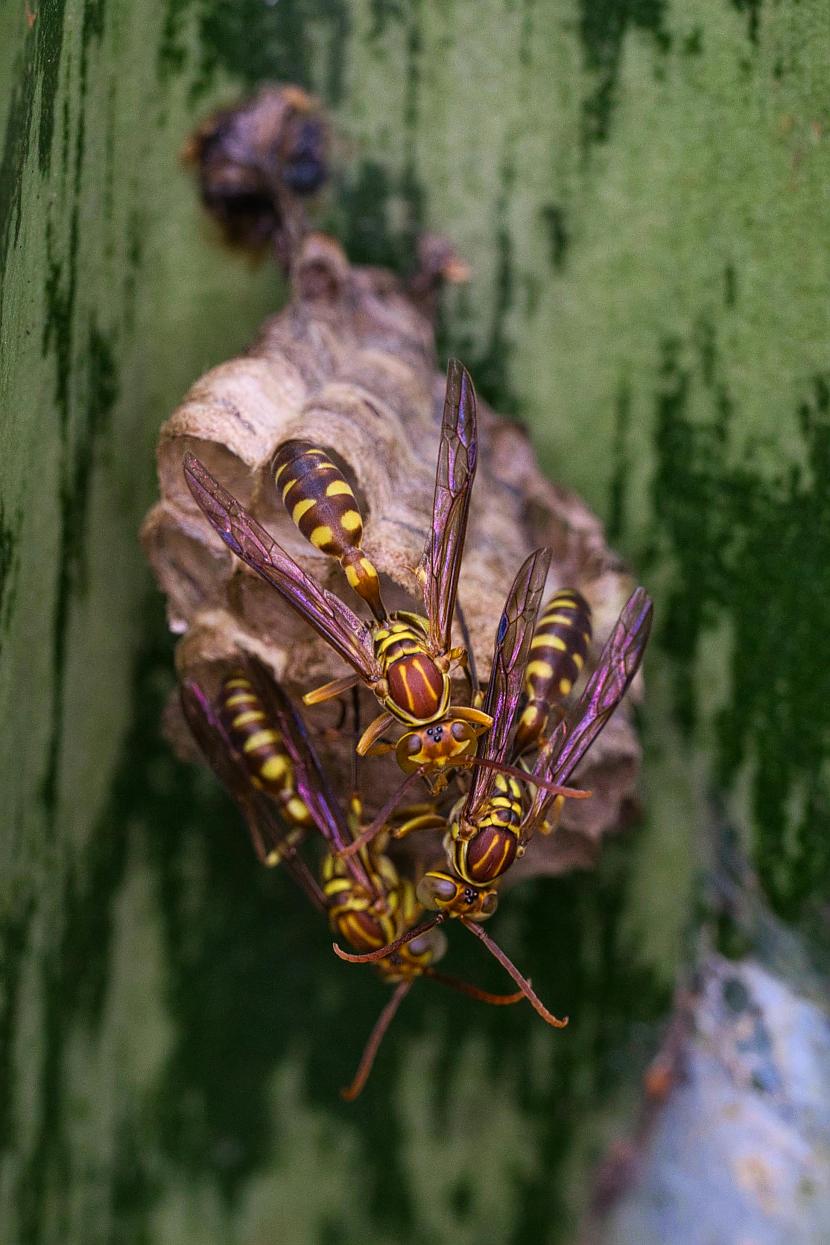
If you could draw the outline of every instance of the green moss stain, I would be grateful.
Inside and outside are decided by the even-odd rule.
[[[753,45],[758,46],[762,5],[762,0],[730,0],[736,11],[745,14],[747,26],[747,35]]]
[[[62,470],[59,491],[61,525],[57,567],[57,584],[53,636],[53,678],[52,741],[43,797],[48,816],[54,816],[57,785],[60,775],[60,747],[64,725],[63,714],[68,628],[73,599],[85,589],[87,521],[92,473],[96,465],[96,446],[107,430],[117,396],[116,367],[112,343],[92,321],[86,347],[87,375],[76,423],[72,428],[70,441],[67,386],[70,373],[67,363],[65,373],[62,364],[63,352],[68,350],[69,327],[66,301],[56,280],[54,296],[58,308],[56,320],[51,321],[51,330],[57,334],[57,405],[62,418],[63,438]]]
[[[336,214],[332,223],[336,228],[350,257],[354,263],[380,264],[394,268],[400,268],[402,245],[390,222],[390,200],[393,190],[387,168],[376,161],[368,160],[360,164],[339,189]]]
[[[0,993],[0,1155],[10,1156],[16,1143],[15,1071],[13,1064],[14,1041],[18,1022],[18,1010],[28,939],[34,903],[30,900],[21,906],[22,910],[13,915],[9,914],[0,925],[0,979],[2,986]]]
[[[620,68],[625,38],[629,31],[643,31],[651,36],[658,53],[665,54],[671,46],[666,0],[580,0],[578,29],[583,49],[584,61],[593,85],[583,100],[582,113],[582,140],[585,147],[608,140],[613,114],[616,107]]]
[[[570,243],[570,237],[565,210],[561,204],[552,203],[544,206],[541,210],[542,219],[546,228],[548,239],[550,264],[555,272],[561,272],[565,265],[568,250]]]
[[[370,0],[371,24],[369,30],[369,39],[374,40],[381,39],[386,34],[388,25],[402,22],[408,6],[403,5],[402,0]]]
[[[830,714],[830,678],[814,637],[824,634],[830,578],[830,391],[825,375],[813,378],[794,416],[781,412],[803,444],[804,462],[785,461],[772,475],[753,465],[751,451],[737,464],[729,453],[729,439],[740,420],[725,379],[713,328],[703,321],[691,354],[677,341],[665,341],[657,403],[657,468],[653,483],[654,510],[662,537],[668,542],[672,572],[658,630],[659,642],[673,660],[676,715],[689,733],[700,721],[699,685],[694,663],[707,632],[728,622],[731,632],[728,686],[718,689],[723,706],[716,719],[715,764],[718,781],[729,786],[744,763],[750,764],[753,823],[752,855],[770,899],[782,915],[797,917],[807,900],[826,892],[830,879],[830,826],[825,765]],[[695,419],[690,413],[693,391],[699,408],[701,393],[709,416]]]
[[[19,509],[13,516],[7,516],[2,500],[0,498],[0,653],[2,653],[4,633],[14,606],[16,582],[19,569],[21,552],[19,537],[22,519],[22,514]]]
[[[207,93],[221,71],[248,87],[269,80],[292,82],[323,92],[330,103],[337,105],[343,96],[344,45],[351,29],[350,6],[343,0],[282,0],[278,3],[239,4],[232,0],[169,0],[158,51],[157,68],[163,82],[184,71],[188,63],[189,23],[194,20],[198,31],[195,72],[191,89],[194,100]],[[322,69],[313,57],[321,34],[324,48]]]
[[[630,478],[631,460],[629,448],[629,435],[631,423],[631,392],[628,384],[622,384],[619,389],[615,405],[615,427],[611,451],[613,466],[609,489],[608,516],[607,528],[609,540],[614,542],[620,539],[626,527],[628,491],[628,482]]]
[[[0,253],[8,256],[9,246],[18,243],[21,220],[21,173],[33,140],[41,175],[48,176],[53,155],[56,112],[58,106],[58,81],[64,37],[66,0],[54,0],[50,4],[44,5],[20,50],[0,159]],[[0,314],[2,310],[2,273],[5,265],[0,265]],[[37,135],[32,134],[36,107],[38,111]]]
[[[51,720],[52,740],[43,791],[47,815],[53,817],[60,770],[60,739],[64,728],[63,713],[67,634],[73,593],[78,589],[86,536],[85,528],[89,485],[94,462],[94,444],[107,424],[116,396],[114,352],[94,321],[90,324],[85,358],[88,375],[80,380],[75,357],[77,337],[82,331],[82,316],[78,305],[82,178],[86,138],[86,108],[89,50],[93,40],[100,42],[103,34],[104,6],[101,0],[87,0],[83,13],[79,77],[79,106],[69,152],[73,165],[71,205],[69,211],[68,239],[58,239],[51,218],[47,221],[47,253],[46,306],[42,343],[44,355],[52,354],[55,367],[54,398],[60,435],[60,479],[58,487],[61,522],[54,617],[52,675],[53,698]]]
[[[80,1030],[94,1035],[100,1026],[106,991],[111,987],[111,958],[114,904],[124,883],[131,827],[151,801],[159,780],[150,767],[162,748],[158,728],[164,684],[159,669],[169,669],[169,645],[166,639],[157,647],[151,642],[136,662],[130,698],[136,714],[115,773],[110,797],[84,849],[64,879],[59,938],[48,950],[42,965],[43,1015],[42,1063],[39,1070],[40,1116],[36,1137],[19,1178],[20,1245],[33,1245],[46,1239],[57,1221],[67,1232],[73,1183],[73,1163],[70,1136],[74,1107],[66,1063],[69,1045]],[[148,1177],[139,1139],[123,1124],[114,1149],[113,1197],[130,1209],[147,1201]],[[146,757],[146,767],[135,764],[138,757]],[[129,1180],[124,1167],[129,1157]]]

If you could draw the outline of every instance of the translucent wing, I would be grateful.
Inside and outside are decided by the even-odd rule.
[[[477,430],[475,393],[469,373],[458,360],[452,359],[449,364],[435,484],[431,533],[423,558],[424,578],[423,591],[432,650],[445,653],[451,645],[451,628],[465,539],[469,507],[477,460]]]
[[[184,459],[183,470],[189,489],[210,523],[228,547],[277,591],[286,603],[293,609],[369,684],[382,675],[375,657],[370,629],[338,598],[314,582],[229,492],[222,487],[195,456],[188,453]]]
[[[637,587],[628,600],[602,652],[597,666],[577,703],[540,753],[533,772],[557,784],[564,784],[605,726],[623,698],[641,663],[650,633],[653,610],[652,601],[642,587]],[[531,829],[544,816],[554,797],[540,790],[536,796],[526,822]]]
[[[284,745],[291,759],[298,793],[310,812],[315,825],[326,841],[329,851],[339,853],[352,842],[352,836],[340,802],[336,798],[326,777],[319,758],[298,710],[284,690],[258,660],[249,656],[245,663],[246,671],[270,719],[274,721],[282,736]],[[373,887],[359,856],[346,857],[347,865],[355,881],[371,892]]]
[[[541,548],[529,556],[519,570],[507,598],[497,631],[492,668],[483,708],[493,719],[493,726],[484,737],[482,757],[490,761],[505,763],[508,745],[522,691],[529,649],[550,563],[550,550]],[[474,818],[477,808],[488,795],[494,781],[494,772],[483,768],[476,768],[462,816],[469,819]]]
[[[276,856],[306,893],[314,905],[322,910],[325,906],[322,892],[316,880],[293,848],[286,850],[285,846],[288,830],[267,797],[252,785],[247,769],[239,757],[214,707],[198,683],[186,679],[180,686],[180,697],[183,711],[192,735],[213,772],[237,805],[247,824],[256,853],[262,864]]]

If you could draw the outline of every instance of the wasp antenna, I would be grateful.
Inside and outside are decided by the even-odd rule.
[[[364,846],[372,841],[386,826],[389,819],[399,805],[404,794],[414,781],[422,773],[420,769],[409,775],[386,802],[370,824],[346,847],[340,850],[337,855],[342,858],[350,857],[358,852]]]
[[[446,919],[446,913],[439,912],[436,916],[411,929],[396,940],[380,948],[370,952],[359,954],[345,952],[335,941],[332,945],[335,954],[344,961],[361,964],[378,961],[392,954],[406,944],[440,924]]]
[[[505,953],[487,934],[479,924],[461,917],[462,924],[482,942],[489,951],[505,969],[519,987],[521,992],[546,1023],[556,1028],[564,1028],[568,1023],[568,1018],[559,1019],[546,1008],[532,988],[529,981],[523,976]]]
[[[348,1102],[354,1101],[363,1090],[370,1074],[380,1045],[400,1005],[414,983],[414,978],[399,983],[392,996],[382,1010],[369,1036],[354,1078],[349,1086],[340,1090],[341,1097]]]
[[[557,785],[520,768],[508,765],[485,758],[477,757],[462,757],[455,764],[459,767],[465,766],[472,767],[477,766],[506,774],[555,795],[573,799],[584,799],[591,798],[593,792],[583,789]]]
[[[442,973],[429,967],[425,967],[421,971],[422,975],[469,997],[487,1004],[495,1006],[506,1006],[516,1004],[526,998],[522,990],[509,994],[498,994],[487,991],[456,977]]]

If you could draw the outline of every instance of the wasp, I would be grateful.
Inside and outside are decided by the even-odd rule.
[[[336,697],[361,683],[374,693],[384,711],[363,732],[356,749],[361,756],[370,752],[394,720],[415,731],[439,722],[444,727],[441,758],[473,755],[479,736],[492,725],[490,716],[473,706],[451,706],[451,669],[467,665],[466,649],[452,646],[451,632],[477,454],[476,403],[470,375],[456,359],[449,364],[435,485],[431,533],[417,574],[422,586],[426,616],[407,611],[385,612],[374,568],[353,540],[362,529],[362,519],[343,522],[343,514],[359,514],[352,495],[325,492],[329,485],[350,487],[338,472],[335,478],[306,447],[292,450],[278,468],[293,474],[281,486],[293,502],[292,515],[305,501],[311,504],[299,517],[303,530],[318,531],[316,545],[339,557],[376,616],[371,624],[360,620],[340,598],[316,583],[190,453],[184,457],[184,478],[200,508],[227,546],[278,592],[282,599],[312,627],[352,669],[354,673],[304,695],[306,705]],[[347,499],[344,511],[337,499]]]
[[[323,905],[333,932],[359,951],[376,950],[392,938],[405,940],[387,955],[377,958],[376,967],[382,980],[395,986],[394,994],[384,1007],[370,1035],[352,1084],[341,1092],[345,1100],[354,1100],[365,1086],[381,1041],[401,1003],[418,977],[426,977],[483,1002],[499,1006],[515,1004],[524,997],[521,991],[505,995],[492,993],[457,978],[438,972],[434,966],[447,949],[442,931],[428,928],[421,935],[413,931],[424,911],[411,881],[402,876],[385,850],[387,838],[381,835],[352,861],[342,858],[342,844],[360,831],[362,817],[362,801],[353,795],[347,815],[333,794],[302,718],[284,691],[253,658],[248,660],[248,674],[279,730],[292,763],[299,792],[326,846],[321,872]],[[359,863],[359,872],[350,866]]]
[[[542,785],[548,793],[561,798],[585,798],[589,793],[548,781],[541,773],[509,764],[511,738],[534,637],[534,626],[550,563],[550,550],[538,549],[524,561],[510,589],[497,628],[490,677],[482,710],[493,722],[480,754],[456,756],[442,765],[477,770],[468,798],[457,807],[476,807],[475,833],[457,831],[451,818],[454,865],[465,882],[489,884],[506,871],[523,849],[518,831],[522,821],[525,797],[520,784]],[[408,766],[401,760],[402,766],[410,776],[379,812],[373,823],[358,836],[344,854],[349,857],[384,828],[414,774],[430,775],[429,761]],[[398,839],[420,828],[444,828],[446,820],[432,811],[410,818],[393,830]],[[405,736],[403,740],[444,730],[440,723]],[[443,789],[439,782],[433,781],[433,791]],[[466,827],[470,822],[461,814]]]
[[[300,842],[300,832],[310,828],[311,822],[309,810],[297,793],[292,764],[283,742],[281,734],[269,720],[260,698],[243,668],[233,670],[223,681],[219,696],[219,716],[230,740],[248,772],[251,783],[258,789],[268,792],[277,802],[283,818],[293,830],[295,840]]]
[[[526,668],[524,692],[527,703],[522,712],[516,732],[515,751],[517,755],[537,744],[545,729],[552,707],[569,695],[583,668],[592,637],[592,615],[590,606],[583,596],[575,590],[566,588],[557,591],[544,607],[535,629],[530,649],[530,659]]]
[[[184,679],[179,688],[182,708],[192,735],[209,766],[237,805],[247,825],[256,854],[261,863],[273,867],[282,862],[314,906],[321,910],[325,907],[323,892],[315,877],[298,853],[312,823],[310,815],[294,786],[290,762],[283,766],[283,778],[275,793],[270,781],[263,782],[259,770],[268,763],[261,755],[256,759],[238,746],[239,734],[234,739],[226,723],[229,715],[235,708],[228,709],[226,703],[238,689],[227,686],[236,682],[242,676],[236,671],[225,681],[218,708],[194,679]],[[356,860],[354,873],[362,880],[364,875],[362,862]],[[281,750],[276,738],[271,741],[273,758]],[[287,818],[279,815],[287,810],[290,802],[292,809]]]
[[[623,609],[579,700],[539,751],[530,775],[531,795],[498,771],[503,758],[509,755],[512,730],[520,700],[528,634],[545,580],[537,553],[521,569],[511,597],[512,607],[502,617],[485,707],[494,715],[494,726],[485,738],[484,765],[475,772],[469,792],[452,813],[446,839],[447,864],[426,872],[415,890],[419,902],[437,915],[374,952],[354,955],[334,946],[339,957],[360,963],[398,951],[408,937],[417,937],[453,917],[478,938],[507,971],[543,1019],[556,1028],[568,1023],[550,1013],[512,962],[480,926],[497,909],[497,889],[505,873],[536,831],[554,829],[564,799],[555,786],[566,783],[622,700],[641,663],[650,632],[653,608],[645,589],[637,587]]]

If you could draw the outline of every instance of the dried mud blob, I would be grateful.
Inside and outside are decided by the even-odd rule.
[[[256,250],[273,241],[281,263],[287,268],[296,243],[304,228],[303,200],[321,188],[328,178],[328,129],[317,100],[296,86],[266,86],[240,105],[218,111],[191,136],[182,152],[185,161],[197,167],[203,203],[222,227],[228,243]]]

